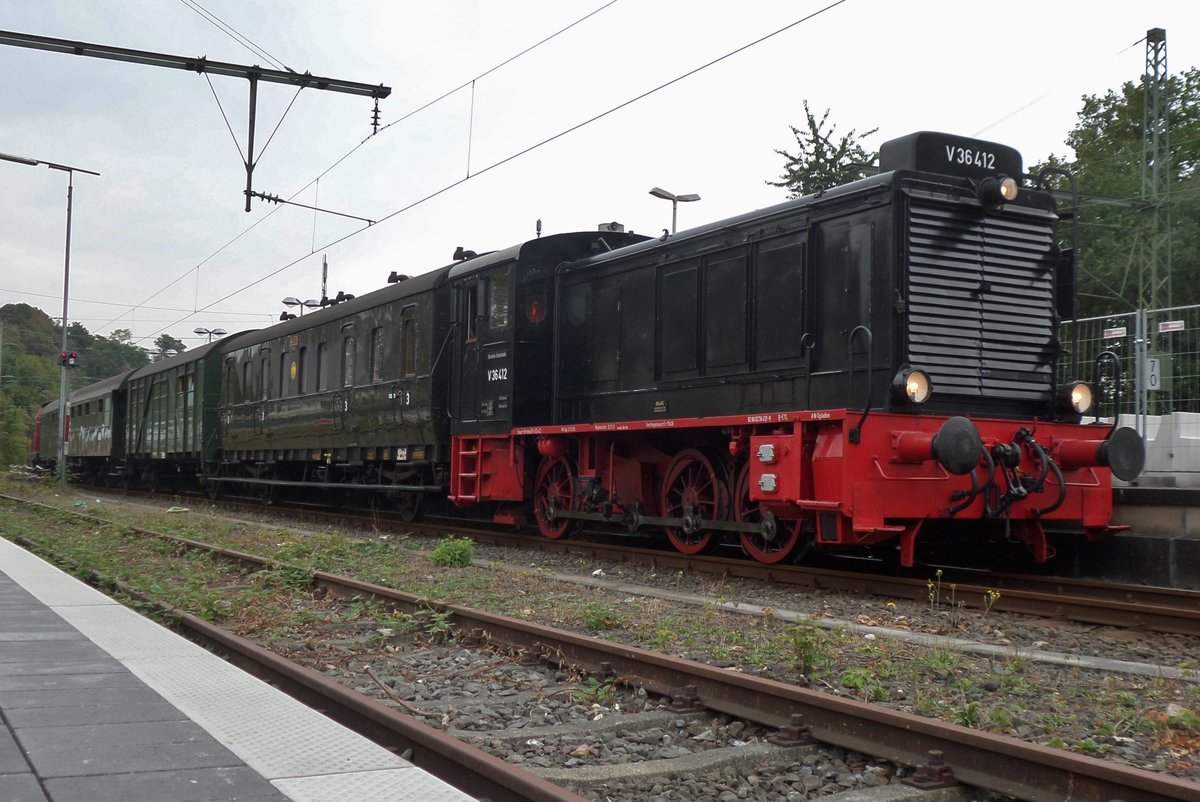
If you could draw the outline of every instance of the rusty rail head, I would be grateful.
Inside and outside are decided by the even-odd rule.
[[[316,579],[332,591],[346,595],[369,594],[412,608],[433,607],[451,612],[460,627],[481,630],[487,638],[596,672],[607,669],[653,693],[674,697],[695,696],[706,708],[776,727],[805,727],[817,740],[912,766],[924,763],[931,750],[938,750],[958,781],[1034,802],[1061,802],[1066,799],[1091,800],[1132,799],[1156,802],[1200,797],[1200,786],[1180,779],[1033,744],[1018,739],[967,728],[650,651],[455,605],[436,605],[406,593],[317,572]]]

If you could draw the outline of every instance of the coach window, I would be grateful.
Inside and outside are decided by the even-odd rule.
[[[228,402],[233,403],[236,396],[236,386],[235,382],[238,381],[238,367],[235,360],[231,359],[226,359],[226,386],[228,393]]]
[[[371,333],[371,344],[370,367],[371,382],[374,383],[382,381],[383,375],[384,350],[386,342],[385,335],[385,331],[383,327],[375,327]]]
[[[269,353],[261,358],[260,369],[260,380],[261,384],[260,393],[260,398],[267,401],[269,394],[269,374],[270,362]]]
[[[306,385],[306,367],[307,347],[301,347],[298,352],[296,366],[297,364],[296,388],[298,394],[303,394],[311,391]]]
[[[488,285],[489,289],[488,304],[489,327],[493,330],[505,329],[509,322],[509,300],[510,278],[508,272],[496,272],[489,278]]]
[[[409,307],[402,312],[401,361],[401,376],[414,376],[416,372],[416,352],[417,348],[416,333],[415,307]]]
[[[476,282],[466,286],[466,317],[466,342],[472,342],[478,339],[478,328],[481,305],[480,299],[484,286],[484,282]]]
[[[280,354],[279,363],[279,379],[277,387],[278,391],[278,397],[282,398],[288,395],[288,354],[285,352]]]
[[[318,344],[317,348],[316,371],[316,390],[319,392],[328,389],[328,350],[327,343],[322,342]]]
[[[251,361],[248,360],[242,364],[242,391],[238,400],[241,401],[247,401],[252,397],[251,376]]]
[[[342,376],[343,382],[343,386],[352,386],[354,381],[355,359],[355,337],[345,337],[343,344],[343,371]]]

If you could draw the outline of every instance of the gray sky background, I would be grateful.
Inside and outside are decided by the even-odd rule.
[[[283,297],[319,298],[322,255],[329,261],[329,291],[362,294],[383,285],[390,270],[416,275],[449,262],[456,245],[484,252],[533,238],[539,217],[546,233],[587,229],[613,219],[640,233],[655,234],[670,225],[670,204],[647,194],[652,185],[703,197],[678,209],[681,229],[775,203],[785,194],[763,183],[782,172],[777,148],[795,150],[788,124],[802,125],[802,99],[819,113],[828,107],[839,131],[878,129],[868,146],[918,130],[940,130],[1010,143],[1031,162],[1059,152],[1085,94],[1102,93],[1142,74],[1145,30],[1164,26],[1172,74],[1197,64],[1200,4],[1187,0],[980,3],[961,0],[851,0],[495,169],[487,167],[829,5],[824,1],[617,0],[574,28],[369,140],[371,100],[312,89],[301,92],[255,169],[254,189],[381,222],[366,229],[356,221],[255,201],[251,214],[243,212],[244,167],[206,79],[194,73],[11,47],[0,47],[0,152],[80,166],[103,174],[75,176],[70,316],[100,335],[125,327],[146,347],[163,330],[195,346],[194,328],[257,329],[277,320]],[[608,0],[422,0],[199,0],[200,5],[297,72],[393,87],[381,106],[383,123],[394,121],[601,7]],[[0,29],[242,64],[268,65],[180,0],[0,0]],[[0,161],[0,303],[26,302],[60,315],[67,175]],[[240,146],[245,148],[248,84],[244,79],[211,77]],[[260,83],[256,148],[260,148],[296,93],[284,85]]]

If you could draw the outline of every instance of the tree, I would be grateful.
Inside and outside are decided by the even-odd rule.
[[[154,345],[160,352],[173,351],[177,353],[182,353],[188,347],[181,341],[168,334],[164,333],[154,340]]]
[[[1074,174],[1082,201],[1079,213],[1079,242],[1076,317],[1087,317],[1130,311],[1139,306],[1139,281],[1145,243],[1152,222],[1140,199],[1144,154],[1143,136],[1144,84],[1127,81],[1119,90],[1085,97],[1076,123],[1064,142],[1074,151],[1074,159],[1054,156],[1031,170],[1035,173],[1048,166],[1062,167]],[[1170,128],[1170,169],[1171,265],[1174,305],[1200,304],[1200,286],[1192,279],[1200,259],[1200,175],[1196,174],[1200,157],[1200,71],[1194,68],[1168,78],[1166,98]]]
[[[22,462],[26,459],[34,414],[41,403],[58,398],[62,328],[42,311],[25,304],[10,304],[0,307],[0,318],[4,323],[3,368],[0,383],[0,464]],[[78,322],[68,326],[68,349],[80,353],[80,367],[67,371],[69,390],[73,391],[96,381],[148,364],[148,358],[143,350],[131,344],[129,334],[119,337],[122,330],[116,330],[112,339],[94,335]]]
[[[828,123],[829,109],[817,121],[806,100],[803,104],[807,129],[802,130],[794,126],[789,126],[796,139],[799,149],[795,155],[781,149],[774,151],[787,160],[779,181],[766,181],[769,185],[788,189],[788,198],[796,198],[874,174],[878,153],[865,151],[860,140],[877,132],[877,127],[858,136],[853,129],[839,138],[835,138],[835,125]]]

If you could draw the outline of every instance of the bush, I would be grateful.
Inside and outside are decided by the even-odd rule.
[[[474,555],[474,543],[470,538],[450,536],[439,541],[432,553],[430,559],[435,565],[444,566],[462,567],[470,564]]]

